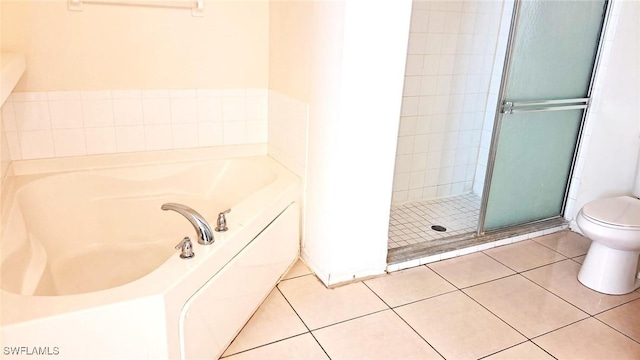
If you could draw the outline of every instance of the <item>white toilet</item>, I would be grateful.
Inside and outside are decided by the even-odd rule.
[[[585,205],[580,211],[576,219],[577,224],[584,235],[592,240],[589,250],[578,275],[578,280],[584,285],[601,293],[619,295],[629,293],[640,287],[640,270],[639,266],[640,248],[640,158],[638,165],[632,196],[624,196],[595,200]]]

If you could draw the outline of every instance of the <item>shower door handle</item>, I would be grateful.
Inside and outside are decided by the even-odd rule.
[[[525,101],[519,102],[503,101],[501,105],[500,112],[504,114],[509,114],[533,112],[555,111],[585,109],[589,106],[589,98],[576,98],[574,99],[548,100]]]

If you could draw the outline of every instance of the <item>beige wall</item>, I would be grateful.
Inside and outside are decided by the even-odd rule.
[[[4,179],[5,174],[10,161],[6,138],[4,129],[3,124],[3,120],[1,112],[0,115],[0,186]],[[2,6],[0,6],[0,30],[2,27]],[[0,226],[0,233],[1,231],[1,224]],[[1,47],[1,41],[0,43],[0,49]],[[2,105],[0,102],[0,106]]]
[[[409,24],[411,2],[407,0],[367,1],[273,1],[270,6],[270,90],[308,104],[308,119],[286,118],[290,122],[307,121],[304,223],[302,257],[324,283],[329,285],[384,272],[386,264],[387,234],[393,172],[394,150],[396,143]]]
[[[108,89],[268,88],[269,20],[269,1],[205,1],[205,17],[192,17],[189,10],[121,6],[85,5],[82,12],[68,11],[66,1],[2,1],[1,41],[2,50],[24,53],[27,57],[27,71],[15,91],[99,90]]]
[[[601,198],[629,195],[632,191],[640,148],[640,72],[640,57],[640,3],[635,1],[613,2],[613,9],[605,39],[605,44],[594,87],[594,93],[586,123],[575,173],[573,177],[565,214],[566,219],[572,220],[572,228],[576,230],[575,219],[579,211],[586,203]]]
[[[313,38],[313,30],[309,23],[314,13],[314,3],[309,1],[271,1],[270,6],[269,30],[270,34],[269,43],[269,88],[307,102],[310,96],[311,58],[311,52],[314,45]]]
[[[304,122],[303,126],[307,135],[304,146],[305,172],[303,178],[305,190],[303,216],[303,257],[324,282],[328,284],[328,275],[331,271],[330,259],[334,250],[327,238],[319,223],[326,223],[328,201],[331,196],[329,192],[332,186],[328,181],[338,181],[338,178],[328,179],[331,169],[330,145],[335,137],[335,133],[339,100],[345,5],[343,1],[272,1],[270,5],[270,41],[269,86],[272,91],[293,99],[291,103],[305,103],[309,106],[306,114],[296,111],[290,111],[281,122],[286,122],[288,126],[280,126],[280,129],[295,128],[297,123]],[[281,96],[271,96],[270,101],[270,111],[279,107],[276,102]],[[269,140],[277,139],[279,135],[270,129]],[[275,117],[271,117],[270,126],[274,123]]]

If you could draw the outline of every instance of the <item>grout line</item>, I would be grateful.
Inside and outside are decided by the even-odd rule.
[[[592,315],[565,299],[556,294],[550,290],[545,288],[541,285],[528,278],[518,271],[517,273],[470,286],[463,288],[459,288],[452,283],[451,284],[468,297],[497,318],[511,328],[532,342],[550,355],[554,356],[534,342],[532,340],[582,321],[586,320],[590,318],[594,318],[621,334],[635,342],[639,342],[620,331],[612,327],[612,326],[597,318],[595,316],[618,307],[640,299],[640,298],[632,299],[624,303],[596,314]],[[481,303],[472,297],[463,290],[466,289],[502,279],[512,276],[515,276],[518,275],[531,282],[542,289],[582,312],[586,317],[557,328],[551,330],[534,337],[529,338],[499,316],[486,307]],[[569,258],[557,261],[540,267],[548,266],[561,261],[570,260]],[[532,269],[524,271],[524,272],[532,270]]]
[[[393,309],[390,310],[399,318],[417,335],[429,346],[442,358],[445,359],[447,358],[437,349],[431,344],[417,331],[402,317]]]
[[[405,269],[398,271],[400,272],[413,269],[416,269],[423,266],[425,267],[451,285],[456,289],[448,291],[423,298],[395,306],[391,306],[385,301],[372,289],[363,281],[363,284],[368,288],[382,301],[391,309],[395,309],[416,303],[422,301],[433,298],[461,290],[445,279],[439,274],[425,264],[419,265],[410,269]],[[393,275],[388,275],[391,276]]]
[[[444,295],[453,293],[461,290],[456,288],[456,289],[448,291],[424,298],[417,300],[412,301],[402,304],[392,307],[390,308],[393,310],[410,305],[420,302],[438,297]]]
[[[628,335],[609,324],[598,318],[594,315],[595,316],[591,316],[591,317],[608,327],[628,338],[633,341],[639,344],[640,344],[640,341],[637,340]],[[602,312],[595,315],[598,315],[607,311],[614,309],[614,308],[628,304],[629,303],[625,303],[608,310]],[[632,301],[639,300],[637,299],[636,299]]]
[[[630,300],[630,301],[615,306],[610,309],[604,310],[598,313],[593,314],[593,315],[582,309],[568,300],[563,298],[559,295],[523,275],[519,273],[517,273],[534,284],[561,300],[577,309],[587,315],[587,316],[581,319],[575,321],[566,325],[560,327],[546,332],[532,338],[530,340],[536,339],[543,336],[585,320],[592,318],[599,321],[625,336],[638,343],[637,341],[620,331],[616,329],[600,319],[596,318],[596,314],[597,315],[604,313],[608,311],[624,305],[636,300],[640,299],[640,298]],[[547,351],[539,346],[543,350]]]
[[[640,297],[638,297],[617,305],[613,307],[602,311],[594,314],[594,315],[591,316],[596,316],[604,313],[617,308],[621,307],[630,303],[636,301],[640,300]],[[636,291],[635,290],[629,293],[630,294]],[[615,295],[609,295],[612,296],[617,296]]]
[[[603,321],[597,318],[596,316],[614,309],[625,305],[637,300],[640,300],[640,298],[631,299],[623,303],[617,305],[611,308],[601,311],[597,313],[591,314],[564,298],[539,284],[525,276],[520,273],[517,273],[529,281],[551,294],[582,312],[588,316],[568,324],[552,330],[546,332],[532,338],[530,339],[532,340],[564,328],[585,320],[592,318],[604,324],[619,333],[637,343],[640,343],[626,334]],[[545,349],[541,347],[541,349]]]
[[[478,358],[478,360],[484,359],[493,355],[497,354],[515,347],[526,343],[529,342],[536,345],[536,346],[538,345],[534,343],[529,339],[528,339],[524,341],[513,345],[503,349],[497,351],[487,355]]]
[[[384,302],[395,315],[399,318],[424,341],[440,356],[444,359],[447,359],[440,352],[432,345],[417,331],[401,316],[395,311],[395,309],[390,306],[376,293],[369,286],[363,282],[363,284],[377,296],[380,300]],[[405,305],[400,305],[403,306]]]
[[[526,240],[531,240],[538,244],[559,254],[567,258],[573,258],[586,255],[586,253],[578,255],[573,256],[569,256],[564,254],[560,252],[556,249],[549,246],[543,243],[536,241],[535,239],[545,236],[550,235],[552,234],[546,234],[548,235],[544,235]],[[551,233],[554,234],[556,233]]]
[[[280,289],[279,290],[277,283],[274,290],[277,290],[291,308],[296,314],[304,326],[307,328],[307,332],[302,333],[289,336],[284,338],[269,342],[240,351],[225,356],[219,357],[222,359],[235,355],[250,351],[256,349],[269,345],[274,344],[286,340],[291,339],[298,336],[303,335],[310,331],[306,324],[302,320],[291,304],[289,302]],[[240,334],[255,315],[258,311],[257,309],[236,335],[231,342],[232,344]]]
[[[588,316],[584,318],[569,324],[534,337],[537,338],[581,321],[591,318],[595,319],[606,325],[637,343],[640,343],[626,334],[610,325],[602,320],[598,319],[596,316],[612,310],[630,303],[637,300],[640,300],[640,298],[630,299],[630,300],[617,305],[611,308],[603,310],[599,312],[592,314],[574,304],[573,303],[539,284],[525,276],[521,273],[517,273],[534,284],[568,304],[579,310]],[[561,261],[569,260],[573,260],[569,258]],[[554,263],[546,265],[545,266],[551,265],[558,262],[554,262]],[[531,270],[527,270],[522,272],[527,272]]]
[[[515,275],[519,275],[525,279],[539,287],[549,293],[580,311],[584,313],[589,316],[591,316],[589,313],[567,300],[563,298],[557,294],[548,289],[525,276],[524,273],[537,269],[555,264],[563,261],[570,260],[568,259],[561,260],[544,265],[534,268],[522,271],[516,271],[516,274],[510,275],[511,276]],[[492,282],[500,279],[496,279],[484,283]],[[491,255],[485,254],[489,257]],[[497,260],[496,261],[503,264]],[[480,285],[482,284],[477,284]],[[476,286],[478,285],[473,285]]]
[[[377,297],[390,309],[392,309],[392,307],[379,295],[364,282],[366,281],[362,281],[362,284],[366,287]]]
[[[386,311],[390,310],[392,309],[388,307],[388,308],[361,315],[351,318],[343,320],[330,324],[319,327],[312,330],[309,331],[311,332],[316,331],[328,328],[333,326],[336,325],[348,322],[354,320]]]
[[[396,233],[389,233],[389,237],[388,248],[390,249],[406,246],[398,238],[408,242],[417,240],[420,243],[436,240],[444,239],[451,236],[466,232],[468,228],[474,229],[477,225],[477,221],[476,217],[468,216],[479,211],[479,202],[470,200],[476,197],[468,193],[451,197],[438,199],[413,201],[400,205],[392,205],[390,218],[392,224],[398,223],[403,220],[402,225],[411,230],[408,234],[412,235],[410,239],[402,238]],[[434,224],[445,224],[448,228],[448,232],[440,233],[431,230],[430,226]],[[462,219],[471,219],[471,221],[465,221]]]
[[[328,359],[332,359],[331,358],[327,352],[312,332],[308,325],[307,325],[299,314],[293,306],[289,301],[285,295],[279,288],[279,283],[276,287],[276,288],[280,293],[303,324],[309,333],[320,347],[327,357]]]
[[[224,356],[220,357],[220,359],[223,359],[253,350],[266,346],[270,345],[287,340],[306,334],[310,332],[304,332],[302,333],[290,336],[277,340],[273,341],[250,348],[240,351]]]
[[[530,339],[532,341],[539,338],[554,332],[568,327],[583,321],[587,320],[592,317],[588,314],[586,314],[590,316],[577,320],[549,331],[545,332]]]
[[[499,259],[495,258],[488,253],[485,252],[489,250],[496,249],[494,248],[490,249],[488,249],[480,251],[481,252],[488,256],[492,259],[506,267],[519,274],[541,268],[550,265],[561,262],[567,260],[571,260],[571,259],[562,254],[558,253],[559,254],[564,257],[562,258],[564,259],[557,260],[527,269],[523,270],[517,270],[502,262]],[[520,244],[524,243],[530,240],[523,240],[522,242],[507,244],[508,245],[513,245]]]
[[[511,328],[523,336],[527,340],[500,350],[491,354],[483,356],[484,358],[522,344],[530,342],[553,357],[549,352],[533,341],[533,340],[588,319],[593,318],[636,343],[640,342],[596,317],[598,315],[623,306],[635,301],[640,301],[640,298],[634,298],[608,309],[593,314],[590,314],[559,295],[523,275],[524,273],[565,261],[574,259],[560,253],[559,254],[566,258],[533,268],[519,271],[509,268],[516,273],[465,287],[460,288],[448,280],[426,264],[420,265],[426,267],[455,288],[454,290],[417,300],[404,304],[392,307],[363,281],[360,282],[364,285],[388,307],[388,308],[341,321],[312,330],[307,325],[277,285],[276,287],[298,317],[302,322],[307,330],[329,358],[329,355],[312,332],[332,326],[389,310],[393,312],[422,339],[441,356],[445,357],[423,337],[403,318],[397,313],[396,309],[429,299],[459,291]],[[526,336],[511,325],[468,294],[464,290],[516,275],[519,275],[535,285],[582,312],[586,317],[580,319],[530,338]],[[230,355],[224,356],[226,357],[251,350],[302,335],[307,333],[302,333],[245,350]],[[313,274],[304,274],[287,280],[308,276]],[[488,254],[484,254],[501,264],[507,266]]]
[[[558,359],[557,357],[553,355],[548,351],[533,341],[531,340],[529,340],[531,343],[546,353],[554,359]]]
[[[314,275],[311,273],[307,274],[304,274],[288,278],[284,279],[281,279],[280,282],[296,279],[304,277]]]
[[[461,288],[460,288],[447,279],[442,275],[439,273],[434,269],[427,265],[430,265],[428,264],[424,264],[424,266],[426,266],[428,268],[438,276],[451,285],[457,290],[461,290]],[[438,262],[440,262],[439,260]]]
[[[463,291],[471,288],[474,287],[487,284],[493,282],[505,279],[506,278],[511,277],[516,275],[520,275],[516,272],[515,273],[503,276],[489,280],[477,283],[477,284],[467,286],[459,288],[459,290]]]
[[[460,290],[463,294],[487,311],[509,327],[525,338],[525,339],[530,340],[530,338],[521,332],[513,326],[507,322],[499,316],[486,307],[478,301],[465,292],[461,290]]]
[[[579,257],[583,256],[585,255],[579,255],[574,257],[568,258],[571,260],[581,265],[582,265],[582,263],[576,259]]]

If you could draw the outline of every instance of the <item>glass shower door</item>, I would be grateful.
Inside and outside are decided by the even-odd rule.
[[[488,169],[487,184],[483,198],[484,215],[483,230],[491,230],[561,216],[578,139],[589,100],[593,70],[595,65],[608,2],[604,0],[558,1],[516,0],[507,64],[501,90],[501,105],[494,129],[492,149],[493,167]]]

